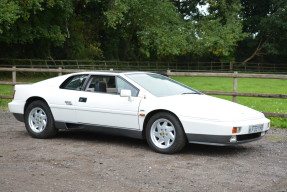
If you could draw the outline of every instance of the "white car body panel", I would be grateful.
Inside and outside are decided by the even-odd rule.
[[[81,102],[76,102],[75,106],[76,116],[78,123],[91,124],[96,125],[107,126],[130,129],[134,129],[139,130],[138,113],[139,104],[142,98],[137,97],[133,98],[133,101],[129,101],[127,97],[122,97],[119,95],[107,94],[103,93],[83,92],[79,92],[77,98],[82,97],[87,98],[87,102],[83,103]]]
[[[115,94],[101,93],[61,89],[59,87],[67,78],[75,74],[66,75],[54,78],[30,85],[15,85],[16,94],[13,101],[9,103],[9,109],[11,113],[24,115],[24,106],[30,97],[39,97],[46,101],[52,112],[55,122],[83,124],[131,130],[143,131],[146,118],[148,115],[156,110],[163,110],[173,113],[180,121],[187,135],[195,135],[224,136],[241,135],[248,134],[249,126],[254,125],[263,124],[263,132],[269,130],[270,122],[262,113],[241,105],[228,101],[205,95],[191,94],[180,95],[161,97],[156,97],[143,88],[138,84],[127,77],[126,75],[131,73],[88,72],[76,74],[111,75],[120,76],[140,90],[138,96],[131,99]],[[232,133],[232,127],[241,127],[240,133]],[[87,98],[87,102],[79,102],[79,97]],[[205,143],[201,141],[193,141],[196,143]]]
[[[75,111],[75,107],[73,104],[74,102],[75,104],[77,100],[76,99],[75,94],[77,94],[77,91],[68,90],[62,89],[57,89],[59,90],[55,90],[55,94],[51,95],[51,100],[50,107],[52,112],[54,116],[55,121],[65,122],[69,122],[76,123],[77,121]],[[68,105],[67,106],[66,101],[70,101],[72,105]]]

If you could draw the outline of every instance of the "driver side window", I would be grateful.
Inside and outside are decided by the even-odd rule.
[[[61,89],[76,90],[81,90],[82,87],[88,75],[78,75],[70,77],[62,83],[60,87]]]
[[[92,92],[104,93],[113,94],[120,94],[120,92],[122,89],[131,90],[132,96],[136,97],[138,94],[139,90],[129,83],[123,79],[119,77],[115,76],[99,75],[93,75],[88,81],[85,91]]]

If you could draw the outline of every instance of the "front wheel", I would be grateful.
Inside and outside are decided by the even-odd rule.
[[[25,125],[27,132],[28,130],[29,135],[35,138],[43,139],[51,137],[56,135],[57,131],[54,124],[54,120],[53,116],[49,107],[44,101],[38,100],[29,104],[25,111],[24,116],[25,114]]]
[[[156,152],[170,154],[178,152],[185,146],[186,142],[186,136],[184,132],[181,124],[177,118],[173,115],[169,113],[165,112],[160,112],[162,113],[158,113],[151,117],[147,124],[146,131],[146,135],[147,141],[150,147]]]

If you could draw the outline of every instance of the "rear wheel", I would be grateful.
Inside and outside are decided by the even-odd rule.
[[[161,112],[161,113],[156,114],[148,121],[146,131],[146,135],[147,141],[150,147],[155,151],[161,153],[165,153],[169,154],[178,152],[185,146],[186,142],[186,137],[181,124],[177,118],[173,115],[169,113],[165,112]]]
[[[38,100],[29,104],[25,111],[24,116],[25,114],[25,122],[26,130],[28,131],[29,135],[35,138],[43,139],[55,136],[57,132],[57,129],[55,128],[53,116],[49,107],[44,101]]]

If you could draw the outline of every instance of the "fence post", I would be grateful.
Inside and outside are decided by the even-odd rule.
[[[232,71],[233,71],[233,63],[231,61],[229,64],[229,70]]]
[[[169,74],[171,73],[171,70],[169,68],[166,73],[166,74],[169,78]]]
[[[238,79],[237,76],[238,72],[234,72],[233,83],[233,92],[237,92],[238,83]],[[236,103],[237,102],[237,98],[238,97],[234,96],[232,97],[232,101]]]
[[[58,74],[58,76],[62,76],[62,67],[57,68],[60,70]]]
[[[13,68],[12,75],[12,82],[15,83],[16,83],[16,66],[11,67]]]

